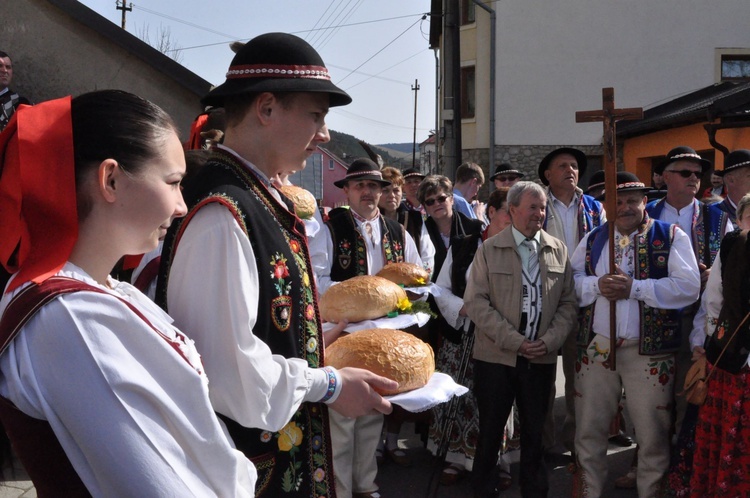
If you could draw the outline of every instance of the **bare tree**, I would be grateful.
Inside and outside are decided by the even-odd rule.
[[[136,36],[146,43],[162,53],[170,57],[178,63],[182,63],[183,56],[181,47],[175,41],[171,34],[171,29],[160,24],[158,31],[157,31],[154,44],[151,42],[150,29],[150,25],[146,24],[136,30]]]

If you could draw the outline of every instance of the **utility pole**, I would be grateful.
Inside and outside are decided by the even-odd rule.
[[[124,31],[126,28],[126,12],[132,12],[132,3],[130,3],[128,7],[126,0],[121,0],[123,1],[117,0],[116,5],[116,9],[122,11],[122,16],[121,27]]]
[[[413,143],[413,147],[412,168],[416,168],[416,136],[417,114],[417,103],[418,99],[417,98],[418,92],[420,88],[417,79],[415,79],[415,84],[410,88],[415,92],[414,113]]]

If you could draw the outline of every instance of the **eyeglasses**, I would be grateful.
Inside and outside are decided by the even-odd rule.
[[[690,170],[665,170],[665,172],[672,172],[678,174],[682,177],[687,179],[694,175],[695,175],[696,178],[700,178],[701,172],[698,172]]]
[[[424,204],[429,207],[433,206],[437,201],[438,204],[442,204],[445,203],[449,196],[445,195],[442,195],[435,198],[427,199],[425,199]]]

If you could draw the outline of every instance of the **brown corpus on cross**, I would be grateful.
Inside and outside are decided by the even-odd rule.
[[[576,112],[576,122],[603,122],[603,166],[605,174],[605,208],[607,216],[609,248],[609,268],[611,274],[615,274],[615,225],[617,204],[616,193],[616,145],[615,130],[617,121],[622,120],[643,119],[643,108],[634,108],[616,109],[614,105],[614,88],[602,88],[602,95],[603,106],[601,110],[583,111]],[[616,370],[616,307],[614,302],[610,302],[610,354],[608,359],[610,370]]]

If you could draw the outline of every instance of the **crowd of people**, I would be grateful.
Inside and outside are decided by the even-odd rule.
[[[192,145],[207,150],[185,152],[172,119],[156,105],[130,93],[108,89],[31,105],[9,89],[12,65],[8,55],[0,51],[0,234],[0,261],[9,274],[0,305],[0,419],[39,496],[228,496],[379,498],[378,467],[384,460],[409,467],[410,456],[397,445],[402,422],[411,418],[377,393],[397,384],[363,369],[327,367],[324,348],[347,330],[346,321],[324,330],[318,300],[332,286],[359,275],[374,275],[388,263],[409,262],[426,270],[435,289],[427,299],[437,317],[411,331],[432,344],[438,369],[470,388],[458,401],[460,417],[440,404],[426,421],[425,444],[444,464],[439,482],[447,487],[470,475],[475,498],[493,498],[512,485],[509,453],[520,444],[520,487],[523,497],[547,497],[550,491],[545,455],[559,442],[571,453],[572,488],[554,496],[604,497],[608,446],[621,432],[623,404],[638,442],[631,472],[617,481],[642,496],[747,496],[750,492],[749,370],[750,252],[750,150],[739,149],[727,155],[721,172],[689,146],[674,146],[654,168],[651,186],[627,171],[616,172],[616,198],[605,212],[604,173],[596,172],[584,193],[578,184],[588,165],[585,153],[569,146],[550,151],[539,164],[535,182],[508,162],[495,167],[486,204],[477,199],[486,179],[482,166],[467,161],[450,177],[381,166],[367,158],[356,159],[335,186],[345,193],[348,205],[301,220],[282,188],[319,145],[331,139],[324,118],[331,107],[349,104],[351,97],[332,83],[320,55],[300,37],[269,32],[237,48],[225,81],[202,99],[222,130],[195,130]],[[691,364],[705,359],[711,372],[705,405],[689,405],[679,393]],[[565,377],[565,421],[558,432],[552,418],[558,357]],[[134,258],[133,284],[113,278],[113,269]]]

